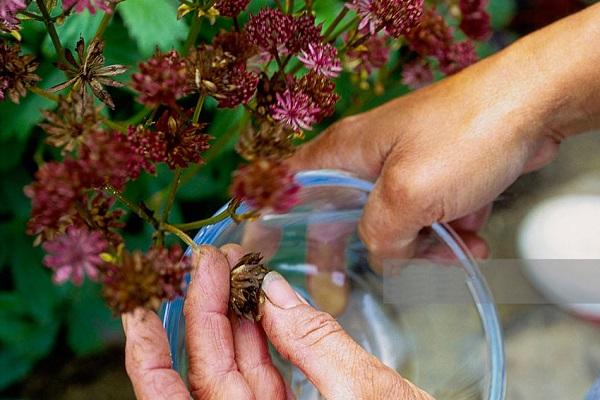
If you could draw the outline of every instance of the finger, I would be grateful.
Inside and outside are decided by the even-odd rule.
[[[141,400],[148,399],[189,399],[190,395],[184,383],[177,372],[173,370],[168,340],[160,320],[156,314],[147,310],[139,310],[134,313],[126,314],[122,316],[124,331],[126,336],[125,355],[126,370],[132,382],[136,398]]]
[[[268,349],[267,340],[261,325],[232,315],[231,321],[232,325],[236,364],[257,398],[262,399],[286,399],[286,388],[283,379],[273,364]],[[241,246],[234,244],[228,244],[221,247],[220,249],[226,257],[231,268],[247,253]]]
[[[330,223],[310,224],[307,229],[307,249],[306,262],[316,267],[315,271],[307,276],[307,288],[315,305],[319,309],[335,316],[340,315],[347,306],[349,294],[349,281],[346,274],[346,251],[349,238],[355,232],[355,222],[332,222]]]
[[[451,227],[458,231],[467,231],[476,232],[483,228],[490,216],[493,208],[493,203],[490,203],[481,208],[473,213],[467,215],[454,221],[450,222]]]
[[[224,255],[218,249],[208,246],[203,246],[193,257],[197,266],[190,284],[184,306],[184,313],[186,325],[186,344],[189,357],[189,380],[192,393],[197,398],[233,398],[248,399],[253,398],[252,393],[236,365],[232,332],[227,314],[228,310],[230,271],[229,265]]]
[[[396,373],[364,350],[346,334],[336,320],[328,314],[317,310],[302,302],[287,282],[277,273],[270,271],[262,285],[268,299],[263,304],[264,314],[262,323],[268,337],[279,353],[301,369],[307,377],[319,390],[325,398],[402,398],[431,399],[427,395],[410,385]]]

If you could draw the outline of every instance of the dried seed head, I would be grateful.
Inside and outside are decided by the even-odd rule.
[[[264,300],[261,288],[262,282],[269,270],[262,262],[262,256],[258,253],[249,253],[242,257],[231,272],[230,285],[230,293],[229,308],[237,315],[252,321],[259,321],[261,317],[259,306]]]

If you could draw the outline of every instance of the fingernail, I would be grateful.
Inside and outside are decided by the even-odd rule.
[[[265,277],[262,284],[262,289],[265,293],[268,299],[275,305],[281,308],[287,309],[302,304],[302,302],[294,290],[284,278],[276,271],[270,271]]]

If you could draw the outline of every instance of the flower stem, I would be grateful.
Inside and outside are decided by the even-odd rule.
[[[174,174],[170,189],[166,199],[161,218],[161,223],[167,222],[170,212],[174,204],[176,194],[179,184],[181,180],[182,170],[181,168],[177,168],[174,173]]]
[[[46,26],[52,42],[57,54],[58,60],[62,62],[65,60],[64,55],[64,50],[53,22],[45,3],[44,0],[35,0],[42,14],[43,19]]]
[[[184,45],[183,51],[182,51],[184,55],[187,55],[191,47],[195,45],[198,36],[200,32],[202,20],[195,15],[194,14],[191,24],[187,39]]]
[[[323,36],[325,39],[325,41],[329,41],[331,38],[329,37],[333,32],[338,25],[345,17],[349,11],[349,9],[348,8],[344,6],[340,12],[326,31]]]
[[[198,246],[186,233],[174,226],[166,223],[160,225],[161,230],[174,234],[176,236],[184,242],[194,250],[198,248]]]
[[[195,230],[205,226],[214,224],[226,219],[232,215],[229,207],[222,212],[212,217],[192,222],[174,225],[180,230],[185,231]]]
[[[122,203],[129,209],[136,214],[142,219],[151,224],[153,227],[158,228],[159,224],[155,217],[149,214],[147,210],[134,203],[123,195],[120,191],[111,186],[106,186],[106,190],[113,196]]]
[[[126,133],[128,129],[127,127],[118,122],[109,120],[110,119],[104,119],[102,122],[103,124],[112,129],[116,130],[120,132]]]
[[[105,31],[108,26],[111,19],[114,13],[114,9],[113,7],[112,12],[108,13],[105,12],[105,13],[98,27],[94,36],[94,37],[98,39],[102,38],[103,35]]]
[[[37,87],[31,87],[29,90],[33,93],[39,96],[47,99],[53,101],[57,101],[59,100],[59,96],[49,92],[41,88]]]
[[[198,99],[194,111],[192,119],[192,123],[196,124],[199,121],[200,113],[204,104],[205,96],[201,94]]]

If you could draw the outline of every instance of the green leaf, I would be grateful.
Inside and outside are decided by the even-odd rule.
[[[78,40],[81,36],[85,39],[86,45],[93,38],[103,16],[103,13],[97,13],[93,15],[87,11],[66,18],[64,24],[57,27],[57,32],[64,48],[67,48],[73,51]],[[47,36],[42,45],[42,52],[46,57],[54,59],[56,53],[51,40],[49,36]]]
[[[0,391],[13,383],[25,377],[34,364],[30,359],[24,358],[19,349],[7,348],[0,352],[0,371],[3,371],[0,375]]]
[[[152,55],[156,47],[166,50],[176,47],[178,43],[186,37],[188,29],[184,22],[176,20],[176,8],[174,3],[168,0],[127,0],[120,5],[118,10],[130,34],[135,40],[141,53],[145,57]]]
[[[79,355],[84,355],[98,350],[102,348],[107,338],[111,336],[115,336],[120,330],[118,321],[112,315],[101,298],[99,285],[91,282],[86,282],[79,288],[74,288],[73,292],[75,297],[70,305],[70,309],[68,313],[67,328],[68,326],[67,340],[69,345],[74,352]]]
[[[490,0],[489,4],[487,9],[491,17],[491,24],[494,29],[499,29],[504,27],[508,25],[512,19],[516,11],[517,5],[515,0]]]

